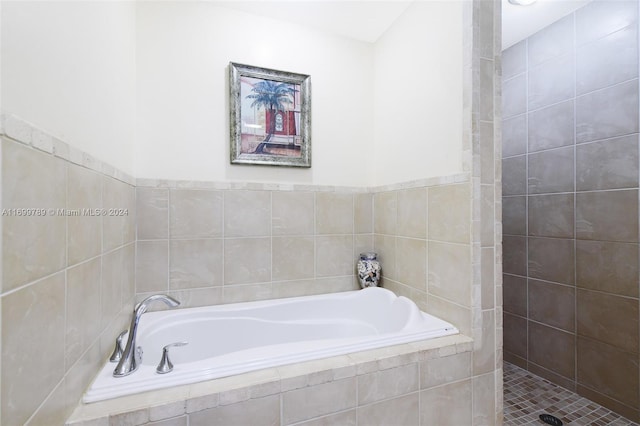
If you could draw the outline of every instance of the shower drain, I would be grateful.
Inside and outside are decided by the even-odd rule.
[[[554,416],[549,414],[542,414],[538,417],[545,423],[554,426],[562,426],[563,422],[561,420]]]

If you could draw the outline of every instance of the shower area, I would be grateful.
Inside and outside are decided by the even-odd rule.
[[[638,1],[615,1],[595,0],[503,51],[503,252],[504,360],[589,399],[635,422],[640,421],[639,322],[639,194]]]

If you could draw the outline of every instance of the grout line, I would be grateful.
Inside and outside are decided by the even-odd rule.
[[[525,160],[525,192],[526,196],[525,209],[525,223],[527,236],[525,239],[525,269],[526,273],[525,286],[526,315],[525,332],[525,356],[525,361],[528,370],[529,350],[529,236],[530,232],[529,225],[529,208],[530,204],[529,183],[529,100],[529,73],[530,69],[529,58],[529,38],[527,38],[525,44],[526,48],[525,61],[526,82],[525,91],[525,103],[526,109],[525,128]]]
[[[573,322],[575,338],[573,350],[574,372],[574,376],[572,382],[575,388],[577,387],[578,367],[578,344],[577,340],[578,330],[578,302],[577,263],[577,241],[578,239],[577,218],[577,140],[578,136],[577,131],[577,80],[578,76],[577,51],[577,39],[576,14],[574,10],[572,14],[573,22],[573,42],[574,64],[574,79],[573,126],[573,153],[574,157],[573,168],[573,190],[574,190],[573,205],[573,278],[576,289],[574,292],[574,320]]]

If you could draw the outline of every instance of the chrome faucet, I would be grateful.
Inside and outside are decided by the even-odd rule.
[[[171,297],[166,295],[159,294],[148,297],[134,307],[127,343],[120,359],[113,373],[113,377],[124,377],[136,371],[142,359],[142,348],[136,346],[136,337],[138,324],[141,317],[147,310],[148,306],[155,301],[161,301],[171,308],[174,308],[180,305],[180,302]]]

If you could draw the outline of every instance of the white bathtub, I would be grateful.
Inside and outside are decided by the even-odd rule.
[[[213,379],[261,369],[449,335],[458,333],[457,329],[449,323],[420,311],[412,301],[381,288],[368,288],[359,291],[302,297],[144,313],[138,328],[138,345],[143,348],[142,364],[137,371],[127,377],[115,378],[111,376],[116,364],[107,362],[82,399],[88,403],[135,393]],[[188,346],[172,348],[169,353],[175,369],[167,374],[157,374],[155,370],[165,345],[187,340]]]

